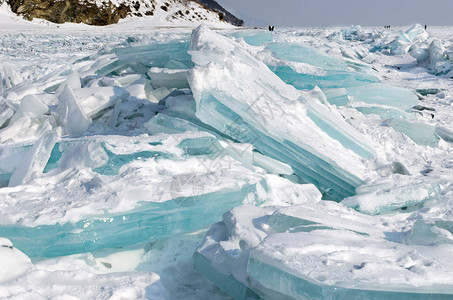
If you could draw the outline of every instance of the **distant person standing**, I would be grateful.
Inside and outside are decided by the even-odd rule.
[[[424,25],[424,29],[427,30],[427,25]]]

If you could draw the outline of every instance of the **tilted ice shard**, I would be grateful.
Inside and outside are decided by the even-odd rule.
[[[60,95],[63,91],[66,86],[67,86],[73,90],[78,89],[79,89],[83,86],[81,86],[80,76],[78,72],[77,71],[73,71],[67,78],[58,88],[55,93],[58,95]]]
[[[12,175],[9,184],[10,187],[17,186],[23,184],[25,184],[35,177],[42,173],[49,159],[52,150],[57,140],[57,134],[53,131],[48,131],[37,141],[25,156],[22,160],[20,164]]]
[[[299,101],[307,106],[306,114],[315,124],[332,138],[337,140],[342,144],[344,148],[349,149],[360,155],[360,156],[365,158],[374,156],[375,154],[370,141],[356,131],[353,127],[346,123],[341,115],[332,107],[327,103],[324,105],[320,103],[327,102],[321,90],[314,89],[311,94],[317,98],[320,97],[322,102],[316,101],[307,97],[300,97]],[[318,91],[320,94],[316,95]]]
[[[252,57],[238,44],[203,27],[199,27],[193,32],[190,52],[197,67],[191,70],[188,78],[197,106],[196,116],[203,122],[213,127],[225,135],[236,141],[250,143],[261,153],[290,165],[303,182],[312,182],[332,199],[341,199],[348,195],[354,194],[354,190],[364,178],[364,169],[360,156],[369,157],[372,152],[371,147],[365,144],[359,145],[352,136],[361,136],[352,127],[332,128],[331,121],[339,118],[325,110],[326,115],[318,114],[320,108],[315,97],[304,95],[292,87],[284,83],[263,64]],[[330,136],[324,131],[329,128],[333,129]],[[352,150],[347,150],[343,145]]]
[[[427,40],[429,38],[429,34],[428,33],[420,24],[416,23],[406,30],[406,32],[405,32],[411,40],[411,41],[415,42],[419,42]]]
[[[436,127],[435,131],[438,136],[444,140],[448,142],[453,142],[453,131],[444,127]]]
[[[436,62],[437,63],[446,59],[445,50],[440,40],[436,39],[434,39],[431,43],[429,47],[429,67],[431,70],[435,70],[436,66]]]
[[[2,103],[0,107],[0,128],[13,116],[14,112],[14,110],[4,103]]]
[[[41,117],[43,115],[49,110],[48,106],[43,103],[36,97],[32,95],[31,95],[24,97],[20,103],[19,109],[16,112],[13,116],[10,121],[10,123],[13,123],[22,118],[26,116],[29,116],[33,118]]]
[[[63,128],[65,134],[81,135],[87,130],[91,123],[91,120],[87,117],[80,104],[76,98],[73,92],[67,85],[59,97],[58,110],[58,115],[60,124]]]
[[[449,220],[443,219],[432,219],[424,220],[420,219],[415,222],[408,238],[408,244],[423,245],[427,246],[435,244],[453,244],[453,222]]]
[[[268,225],[268,219],[274,210],[274,205],[296,205],[301,203],[320,202],[321,194],[311,185],[304,185],[294,184],[285,179],[274,176],[270,176],[267,181],[268,194],[264,197],[269,199],[264,203],[270,207],[258,208],[248,204],[234,208],[222,216],[223,221],[215,224],[209,230],[203,243],[194,254],[194,266],[196,270],[212,281],[223,290],[236,299],[258,299],[257,294],[250,289],[255,283],[250,283],[246,269],[249,251],[256,246],[268,235],[275,230]]]
[[[418,100],[415,94],[406,89],[380,84],[378,78],[373,75],[375,73],[368,64],[363,66],[354,61],[342,60],[335,58],[315,49],[305,46],[294,44],[274,43],[266,46],[266,51],[272,51],[272,59],[265,55],[264,60],[273,71],[285,82],[299,89],[311,89],[317,86],[324,90],[329,103],[337,105],[350,105],[365,113],[379,114],[383,117],[404,116],[406,110],[417,104]]]
[[[129,98],[129,93],[122,88],[118,87],[97,87],[95,88],[85,88],[77,89],[73,91],[76,98],[81,108],[86,116],[90,118],[96,116],[96,114],[109,107],[114,106],[116,102]]]

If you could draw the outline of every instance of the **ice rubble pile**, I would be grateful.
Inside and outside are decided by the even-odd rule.
[[[235,141],[253,144],[256,151],[290,165],[302,182],[314,183],[324,193],[326,198],[338,200],[354,193],[354,188],[361,183],[365,171],[360,160],[375,155],[372,147],[365,138],[344,122],[339,115],[325,106],[312,94],[299,92],[291,86],[284,83],[261,62],[252,57],[241,45],[202,26],[193,33],[190,52],[196,65],[189,73],[188,80],[196,102],[196,116],[203,122],[210,125]]]
[[[313,89],[319,87],[327,100],[331,105],[351,107],[365,114],[374,114],[379,115],[383,121],[394,129],[407,135],[417,144],[436,147],[440,138],[445,137],[448,142],[448,135],[443,134],[444,128],[437,127],[414,121],[413,111],[418,109],[419,95],[413,91],[380,83],[377,71],[369,63],[377,59],[371,51],[391,49],[397,43],[398,38],[391,42],[387,40],[392,36],[385,32],[375,30],[371,33],[363,30],[359,27],[354,26],[341,32],[341,39],[335,34],[328,36],[328,40],[334,40],[340,44],[349,43],[350,40],[363,42],[370,45],[370,50],[360,46],[353,50],[340,46],[339,56],[332,50],[332,46],[328,44],[328,54],[311,46],[303,45],[291,38],[286,37],[276,37],[271,41],[265,39],[262,35],[256,34],[244,40],[249,44],[262,46],[254,50],[259,58],[276,74],[285,82],[301,90]],[[451,64],[448,60],[448,55],[440,41],[436,40],[429,41],[427,32],[417,23],[405,32],[400,32],[401,36],[407,37],[411,42],[407,49],[417,60],[420,65],[434,71],[438,75],[448,73]],[[421,50],[423,45],[430,42],[428,50]],[[420,55],[421,51],[425,51],[427,55]],[[426,90],[416,90],[422,93]]]
[[[429,178],[411,174],[401,163],[395,162],[387,167],[388,171],[379,171],[383,177],[368,181],[354,189],[357,194],[338,203],[321,201],[322,194],[312,194],[312,198],[289,207],[261,207],[243,206],[235,208],[223,215],[223,221],[212,226],[194,256],[194,267],[235,299],[265,298],[270,299],[292,299],[373,298],[377,299],[443,297],[453,292],[451,266],[446,254],[452,251],[452,238],[451,217],[438,210],[445,205],[450,206],[447,195],[451,194],[451,176],[439,175]],[[262,63],[257,61],[240,45],[202,28],[194,32],[191,44],[191,54],[196,65],[189,73],[189,82],[197,104],[196,114],[199,119],[237,140],[251,142],[262,154],[271,155],[269,148],[281,138],[298,137],[297,142],[308,143],[298,133],[305,131],[295,125],[305,122],[303,111],[316,125],[310,125],[310,131],[318,126],[328,133],[331,129],[321,120],[313,118],[312,110],[323,106],[323,117],[335,111],[327,102],[319,88],[309,92],[299,91],[295,97],[293,88],[283,85]],[[365,84],[344,88],[351,94],[387,111],[368,111],[394,117],[418,103],[416,96],[410,91],[374,83]],[[414,123],[398,118],[392,118],[386,121],[392,129],[405,133],[418,144],[436,147],[438,140],[435,128],[429,125]],[[285,47],[278,44],[274,48],[274,58],[281,51],[288,62],[310,63],[311,67],[325,63],[330,68],[344,68],[338,60],[326,58],[322,53],[310,49],[310,55],[298,56],[300,47],[296,46]],[[260,123],[256,110],[262,114],[269,102],[276,99],[285,112],[285,121],[298,131],[281,131],[281,119],[274,120],[275,107],[265,122]],[[286,160],[283,156],[274,156],[294,167],[295,174],[303,173],[294,162]],[[301,111],[297,106],[289,106],[295,100],[307,106]],[[272,139],[261,145],[265,131]],[[282,150],[287,146],[285,141],[275,148]],[[341,136],[337,133],[329,136],[340,141]],[[402,214],[409,206],[411,213]],[[317,181],[311,181],[322,191]],[[259,90],[265,93],[246,93]],[[299,75],[303,84],[305,75]],[[229,128],[229,124],[235,124],[236,128]],[[295,194],[287,194],[287,200]],[[277,72],[283,80],[288,79]]]
[[[126,293],[120,283],[133,281],[135,297],[142,297],[144,286],[151,295],[165,295],[157,275],[122,274],[116,277],[100,274],[74,258],[55,258],[56,263],[30,263],[30,258],[45,258],[131,247],[155,247],[161,239],[178,234],[193,233],[223,218],[223,222],[214,224],[194,256],[195,268],[236,299],[262,296],[266,298],[331,297],[404,297],[451,294],[449,262],[445,260],[452,244],[451,202],[445,203],[451,190],[451,178],[436,170],[430,176],[414,175],[391,155],[382,158],[383,148],[351,126],[337,108],[346,105],[365,113],[379,114],[389,132],[403,132],[421,146],[437,147],[441,139],[450,143],[453,139],[451,130],[401,119],[419,100],[411,91],[381,84],[371,66],[353,60],[333,58],[308,46],[272,41],[267,32],[242,36],[246,42],[261,46],[253,49],[245,43],[200,27],[192,33],[190,43],[187,36],[162,43],[154,42],[146,46],[131,38],[122,46],[72,61],[32,82],[8,81],[0,95],[0,235],[4,238],[3,255],[13,255],[18,274],[5,274],[6,289],[0,289],[0,297],[34,292],[35,277],[42,273],[41,282],[53,277],[86,276],[102,282],[102,290],[90,289],[93,293]],[[71,273],[55,268],[55,264],[63,268],[75,262],[81,267]],[[20,290],[21,282],[27,282],[28,290]],[[321,202],[321,198],[342,202]],[[382,275],[390,269],[393,276]],[[407,210],[409,215],[394,214]],[[47,295],[53,291],[38,291]],[[79,285],[90,285],[82,280]]]
[[[344,122],[338,114],[323,105],[311,94],[302,94],[286,84],[255,59],[248,57],[249,69],[258,65],[263,74],[261,85],[252,88],[264,88],[268,84],[276,86],[264,91],[271,91],[287,104],[287,108],[296,110],[292,121],[296,128],[283,124],[277,126],[277,119],[261,128],[261,138],[266,141],[277,140],[268,147],[265,142],[251,140],[254,136],[240,137],[202,117],[206,112],[185,88],[189,86],[186,75],[198,55],[195,48],[191,49],[192,60],[186,40],[177,40],[170,43],[118,48],[73,62],[72,71],[50,72],[30,87],[23,82],[5,90],[6,100],[1,103],[7,112],[0,134],[3,145],[0,154],[1,168],[2,224],[0,235],[10,238],[14,244],[31,257],[51,257],[137,244],[171,235],[176,232],[190,232],[216,221],[223,212],[244,202],[258,205],[271,200],[272,174],[285,176],[292,180],[316,183],[326,197],[339,200],[354,193],[354,188],[362,182],[365,171],[361,159],[375,155],[372,148],[361,135]],[[215,38],[210,44],[223,43],[228,47],[236,43],[200,27],[194,34],[193,41],[205,34]],[[257,111],[244,117],[249,122],[272,104],[271,97],[255,103]],[[224,126],[241,130],[239,120],[230,119]],[[197,69],[191,71],[190,83],[194,85]],[[266,136],[272,127],[276,127],[272,136]],[[192,91],[199,94],[204,93],[194,86]],[[46,186],[44,190],[37,190],[35,186]],[[121,138],[119,134],[138,137]],[[285,145],[282,155],[278,148]],[[245,96],[237,95],[239,102]],[[285,134],[289,140],[280,139]],[[318,167],[324,171],[317,174]]]
[[[451,77],[453,70],[453,64],[449,59],[448,53],[443,46],[440,40],[435,39],[428,41],[429,34],[424,30],[420,24],[415,24],[404,32],[400,30],[397,37],[390,45],[390,52],[395,55],[409,53],[415,58],[419,64],[426,67],[436,75],[446,75]]]
[[[391,117],[406,117],[406,112],[419,103],[416,95],[409,90],[381,84],[376,71],[367,63],[355,58],[354,54],[342,53],[342,58],[332,56],[314,48],[291,41],[280,41],[272,43],[267,43],[259,55],[272,71],[284,81],[298,89],[305,90],[317,87],[321,88],[329,103],[338,106],[351,106],[363,113],[379,114],[385,119]]]
[[[320,195],[309,202],[289,207],[272,207],[262,208],[247,206],[236,207],[223,216],[223,221],[213,225],[207,234],[203,243],[194,255],[195,268],[236,299],[343,299],[359,298],[374,299],[419,299],[448,297],[453,291],[451,283],[452,267],[448,253],[453,252],[451,229],[451,222],[441,228],[433,224],[414,225],[410,231],[403,230],[408,224],[399,220],[398,216],[367,216],[333,202],[318,201]],[[447,227],[450,233],[444,234]]]

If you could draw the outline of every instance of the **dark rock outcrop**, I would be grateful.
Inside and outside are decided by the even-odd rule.
[[[114,5],[110,1],[106,1],[103,6],[99,7],[94,3],[86,1],[60,0],[61,1],[49,0],[7,0],[10,6],[12,11],[28,20],[32,20],[34,18],[41,18],[56,23],[63,23],[67,22],[80,23],[85,23],[91,25],[106,25],[116,23],[121,19],[126,17],[131,11],[130,7],[123,4],[119,5],[118,7]]]
[[[105,0],[101,6],[98,6],[94,0],[6,0],[10,6],[12,11],[28,20],[39,18],[47,20],[56,23],[63,23],[67,22],[78,23],[83,23],[91,25],[107,25],[116,23],[120,20],[128,16],[152,16],[157,8],[155,0],[132,0],[120,1],[120,5],[115,5],[109,0]],[[237,26],[242,26],[243,22],[232,15],[216,2],[212,0],[168,0],[162,9],[166,12],[170,5],[181,5],[181,7],[187,6],[187,1],[193,1],[199,3],[204,9],[215,12],[219,16],[219,20],[227,22]],[[178,18],[187,19],[186,15],[188,10],[184,13],[179,9],[180,17],[176,14],[171,16],[173,20]],[[195,13],[192,21],[202,21],[203,17],[199,14]]]

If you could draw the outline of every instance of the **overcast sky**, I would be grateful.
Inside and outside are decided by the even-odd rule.
[[[360,25],[409,25],[416,22],[426,25],[453,25],[453,0],[376,0],[372,1],[362,0],[265,0],[216,0],[219,4],[238,17],[244,20],[246,26],[264,26],[271,24],[278,26],[326,26],[355,24]]]

